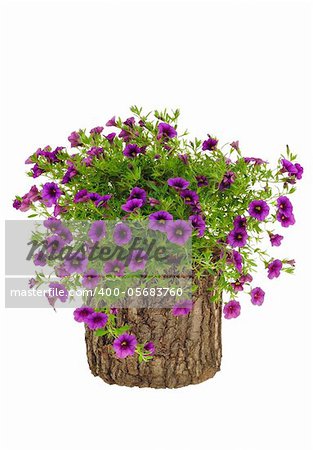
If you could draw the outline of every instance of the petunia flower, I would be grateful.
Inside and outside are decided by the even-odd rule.
[[[175,128],[168,124],[163,122],[162,122],[158,124],[158,128],[157,139],[160,140],[162,139],[166,141],[166,140],[171,139],[177,136],[177,132]]]
[[[37,266],[42,266],[42,267],[46,265],[47,261],[46,262],[46,257],[43,251],[40,251],[34,255],[33,260],[34,264]]]
[[[242,228],[245,229],[247,224],[247,219],[243,216],[238,215],[238,216],[235,217],[233,222],[234,228],[238,229]]]
[[[41,192],[41,196],[44,204],[49,207],[56,203],[62,194],[62,193],[57,184],[53,182],[49,182],[44,184]]]
[[[69,142],[71,143],[71,147],[76,147],[81,145],[81,139],[79,133],[75,131],[73,131],[68,137]]]
[[[131,253],[129,262],[128,267],[131,272],[135,272],[139,270],[144,270],[148,260],[148,256],[146,252],[143,250],[135,250]]]
[[[115,137],[116,137],[116,133],[112,132],[114,133],[110,133],[104,137],[107,139],[111,144],[113,142]]]
[[[115,127],[117,125],[116,121],[116,117],[114,116],[109,120],[107,121],[105,125],[109,127],[113,127],[111,126]]]
[[[98,284],[100,280],[100,275],[93,269],[88,269],[83,275],[82,281],[82,285],[87,288],[94,289]]]
[[[178,154],[178,158],[186,165],[188,165],[189,161],[189,157],[188,154]]]
[[[189,219],[191,221],[193,228],[197,230],[198,232],[198,237],[203,237],[204,233],[205,233],[206,225],[204,218],[200,215],[199,214],[195,214],[190,216]]]
[[[169,221],[173,220],[173,216],[169,213],[167,211],[161,210],[153,213],[149,215],[149,228],[153,230],[157,230],[163,232],[167,231],[166,230],[166,226],[168,222]]]
[[[197,183],[198,187],[204,187],[209,185],[207,177],[203,175],[198,175],[200,176],[196,176]]]
[[[282,226],[282,227],[286,228],[290,226],[295,224],[295,218],[292,212],[287,215],[279,211],[278,212],[276,216],[277,220],[279,221]]]
[[[92,223],[88,232],[88,235],[93,242],[97,242],[103,239],[106,235],[106,225],[104,221],[103,220],[99,220]]]
[[[133,212],[142,207],[143,205],[143,201],[139,199],[130,199],[132,200],[127,200],[127,202],[121,206],[122,210],[126,211],[127,212]]]
[[[217,145],[218,141],[217,139],[212,137],[209,135],[208,134],[208,139],[204,141],[203,140],[202,149],[204,151],[208,150],[211,151],[216,149],[216,145]]]
[[[184,245],[188,240],[191,236],[192,232],[192,228],[191,224],[186,221],[182,220],[176,220],[172,221],[169,221],[167,224],[166,231],[168,240],[178,245]]]
[[[91,129],[90,132],[91,135],[96,134],[101,134],[104,128],[100,126],[98,126],[96,127]]]
[[[232,246],[233,247],[242,247],[246,245],[248,239],[248,235],[245,229],[237,229],[235,228],[228,234],[227,239],[228,244]]]
[[[81,252],[77,252],[69,257],[64,261],[64,267],[66,271],[70,274],[77,273],[81,273],[85,272],[88,264],[88,260]]]
[[[60,301],[64,303],[68,298],[69,293],[65,286],[62,284],[55,282],[53,282],[49,284],[49,287],[52,292],[52,297],[53,297],[60,300]]]
[[[180,191],[187,188],[189,185],[190,184],[189,181],[185,180],[184,178],[178,177],[176,178],[171,178],[167,180],[168,185],[174,188],[179,191]]]
[[[115,227],[113,233],[113,238],[115,243],[120,246],[123,245],[127,244],[131,241],[132,237],[132,233],[130,228],[124,223],[118,223]]]
[[[186,315],[191,311],[193,307],[193,303],[192,300],[182,300],[174,305],[172,309],[172,314],[175,316],[179,316]]]
[[[199,198],[198,194],[194,191],[185,189],[180,192],[180,195],[183,199],[186,204],[190,205],[198,203],[199,199]]]
[[[263,200],[254,200],[249,204],[248,211],[251,217],[255,218],[260,221],[263,221],[268,215],[270,210],[268,204]]]
[[[94,313],[94,309],[90,307],[84,306],[83,307],[77,308],[73,311],[74,319],[78,322],[85,322],[88,317],[92,314]]]
[[[136,348],[137,344],[137,340],[135,336],[127,333],[125,333],[117,337],[113,342],[113,348],[115,352],[117,357],[122,359],[128,357],[126,356],[130,356],[134,355]]]
[[[241,310],[241,306],[239,302],[235,300],[231,300],[225,304],[223,309],[224,317],[227,319],[237,318],[240,314]]]
[[[119,277],[123,277],[124,275],[125,266],[123,262],[116,259],[117,260],[108,261],[105,263],[104,270],[105,273],[114,275]]]
[[[144,350],[149,353],[149,356],[153,356],[155,353],[155,346],[153,342],[151,341],[147,342],[144,346]]]
[[[292,204],[288,198],[289,197],[284,196],[280,196],[277,200],[276,204],[277,204],[278,211],[282,213],[287,216],[288,215],[292,214],[293,210],[293,208]]]
[[[124,156],[125,156],[128,158],[134,158],[140,154],[142,153],[142,149],[140,148],[135,144],[127,144],[124,150],[123,151]]]
[[[89,199],[89,194],[87,190],[86,189],[82,189],[75,194],[74,199],[73,198],[74,203],[80,203],[87,202]]]
[[[85,320],[85,322],[87,325],[89,329],[94,330],[102,328],[106,325],[108,320],[108,316],[104,313],[100,312],[93,312],[93,313],[87,316]]]
[[[265,293],[260,287],[255,287],[257,288],[252,289],[250,294],[251,296],[251,300],[252,304],[260,306],[262,305],[264,301]]]
[[[135,187],[131,190],[130,194],[128,198],[128,200],[137,199],[142,200],[143,204],[145,204],[147,195],[145,190],[141,188],[137,187]]]
[[[273,233],[269,234],[270,240],[272,246],[278,246],[276,247],[280,246],[283,239],[283,236],[282,236],[278,234],[271,234]]]
[[[282,261],[278,259],[274,259],[268,266],[268,278],[271,279],[279,277],[281,269],[282,269]]]

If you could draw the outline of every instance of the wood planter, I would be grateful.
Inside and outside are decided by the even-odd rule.
[[[93,331],[86,328],[85,336],[89,366],[93,375],[102,378],[106,383],[132,387],[175,388],[200,383],[214,376],[216,372],[220,370],[222,352],[221,335],[221,319],[222,307],[221,302],[212,303],[207,289],[212,283],[212,279],[206,277],[197,281],[198,289],[193,298],[195,303],[192,312],[185,316],[174,317],[170,309],[140,309],[130,308],[120,310],[118,316],[118,326],[122,326],[127,323],[131,325],[131,332],[136,335],[138,342],[153,341],[157,350],[152,361],[139,363],[137,355],[123,359],[116,358],[111,346],[106,337],[96,337]]]

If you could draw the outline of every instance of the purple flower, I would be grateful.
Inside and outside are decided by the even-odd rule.
[[[41,197],[39,193],[38,189],[34,184],[30,189],[28,193],[23,197],[24,199],[24,197],[28,199],[32,202],[39,200]]]
[[[130,356],[134,355],[136,348],[137,344],[137,340],[135,336],[127,333],[125,333],[117,337],[113,342],[113,348],[118,358],[127,358],[125,357]]]
[[[234,228],[239,229],[243,228],[244,229],[246,228],[246,224],[247,220],[245,217],[239,215],[235,217],[233,222]]]
[[[203,175],[198,175],[200,176],[196,176],[197,183],[198,187],[204,187],[209,185],[207,177]]]
[[[82,285],[87,288],[93,289],[94,288],[98,285],[100,278],[99,274],[93,269],[88,269],[83,275],[82,281]]]
[[[114,133],[111,133],[105,136],[106,139],[111,143],[113,142],[116,135],[116,133],[112,132]]]
[[[67,171],[65,173],[61,181],[62,184],[66,184],[70,182],[74,176],[78,173],[73,163],[69,162],[68,165]]]
[[[22,203],[20,200],[16,199],[13,201],[13,207],[17,210],[19,210],[21,206],[21,202]]]
[[[48,219],[44,220],[43,224],[45,228],[49,229],[53,233],[58,231],[59,230],[63,227],[61,220],[57,219],[53,217],[49,217]]]
[[[135,118],[133,117],[131,117],[127,119],[123,122],[123,124],[132,128],[133,128],[133,127],[135,124]]]
[[[54,204],[56,204],[62,193],[57,184],[53,182],[48,182],[50,183],[45,183],[41,192],[42,199],[46,206],[51,206]]]
[[[40,168],[37,163],[36,163],[31,170],[31,171],[33,174],[33,178],[36,178],[43,174],[45,171],[45,170]]]
[[[230,146],[234,149],[238,151],[239,149],[239,142],[238,140],[236,141],[232,141],[234,142],[230,143]]]
[[[74,203],[80,203],[87,202],[89,199],[89,194],[87,190],[86,189],[82,189],[75,194],[74,199]]]
[[[163,232],[165,232],[168,221],[173,220],[173,216],[169,213],[167,211],[161,210],[153,213],[149,215],[149,228],[153,230],[157,230]]]
[[[76,252],[65,260],[64,265],[65,270],[70,274],[77,273],[81,273],[85,272],[88,264],[88,261],[84,255],[80,252]]]
[[[263,221],[268,215],[270,210],[268,204],[263,200],[254,200],[249,204],[248,211],[251,217],[253,217],[260,221]]]
[[[143,250],[134,250],[131,254],[131,255],[128,267],[131,272],[135,272],[139,270],[144,270],[148,260],[148,256],[146,252]]]
[[[249,157],[244,157],[245,164],[246,163],[254,163],[255,167],[257,165],[267,164],[267,161],[262,160],[261,158]]]
[[[288,215],[292,214],[293,210],[293,208],[292,204],[289,199],[285,196],[280,196],[277,200],[277,205],[278,211],[283,213],[284,215]]]
[[[104,272],[108,274],[112,274],[119,277],[123,277],[124,275],[125,266],[122,261],[117,260],[113,260],[111,261],[107,261],[104,267]]]
[[[36,266],[42,266],[42,267],[46,265],[46,259],[45,255],[43,251],[39,251],[38,253],[34,255],[33,261]]]
[[[291,213],[290,213],[287,215],[279,211],[278,211],[277,215],[277,219],[284,228],[286,228],[290,226],[295,224],[295,218],[293,214]]]
[[[113,238],[116,244],[120,246],[123,245],[127,244],[131,241],[132,237],[132,233],[131,230],[126,224],[122,223],[119,223],[115,226],[113,234]]]
[[[198,232],[198,237],[203,237],[204,233],[205,233],[206,225],[204,218],[200,215],[196,214],[197,215],[191,215],[189,218],[190,222],[191,221],[193,228],[197,230]]]
[[[48,253],[55,255],[59,253],[63,248],[65,245],[65,243],[62,238],[58,235],[52,235],[54,236],[49,236],[46,240],[45,247]]]
[[[127,212],[133,212],[139,208],[141,208],[143,205],[143,201],[139,199],[134,199],[130,200],[127,200],[127,202],[121,206],[122,209]]]
[[[245,229],[237,229],[235,228],[228,234],[227,239],[228,244],[232,246],[233,247],[242,247],[246,245],[248,237],[248,235]]]
[[[35,285],[36,287],[37,282],[34,278],[30,278],[28,282],[29,288],[32,289]]]
[[[53,298],[60,299],[60,301],[64,303],[68,298],[69,293],[65,286],[59,283],[54,282],[49,284],[49,287],[52,292],[51,291],[51,295]]]
[[[167,224],[166,231],[168,240],[178,245],[183,245],[187,242],[190,237],[192,233],[192,228],[191,224],[183,220],[175,220],[173,221],[169,221]]]
[[[153,342],[151,341],[147,342],[144,346],[144,350],[149,353],[149,356],[151,356],[155,354],[155,347]]]
[[[145,190],[141,188],[137,187],[135,187],[131,190],[130,194],[128,198],[128,200],[137,199],[142,200],[143,204],[145,204],[147,195]]]
[[[112,196],[111,194],[107,194],[107,195],[100,196],[95,202],[95,204],[97,207],[101,207],[108,208],[107,202],[112,198]]]
[[[142,149],[140,148],[135,144],[127,144],[124,150],[123,151],[124,156],[128,157],[129,158],[134,158],[141,153],[142,153]]]
[[[109,119],[105,125],[109,127],[115,126],[114,127],[118,124],[116,122],[116,118],[114,115],[110,120]]]
[[[290,176],[295,175],[297,173],[297,169],[295,168],[294,164],[290,162],[290,161],[286,159],[282,159],[281,164],[282,162],[282,171],[284,172],[288,172]]]
[[[93,222],[89,230],[88,235],[93,242],[97,242],[103,239],[106,235],[106,225],[104,221],[100,220]]]
[[[208,134],[208,139],[204,141],[203,140],[202,149],[204,151],[208,150],[211,151],[216,149],[216,145],[217,145],[218,141],[217,139],[212,137],[209,135]]]
[[[62,227],[56,230],[57,235],[63,240],[63,242],[68,244],[73,241],[73,236],[70,230],[67,228],[63,226]]]
[[[168,124],[163,122],[162,122],[158,124],[158,128],[157,139],[160,140],[163,138],[163,139],[167,141],[169,139],[173,138],[177,136],[177,132],[175,128]]]
[[[100,126],[98,126],[90,130],[90,134],[101,134],[104,128]]]
[[[222,180],[219,185],[218,189],[222,191],[223,191],[229,188],[235,181],[236,176],[234,172],[230,171],[227,171],[224,175]]]
[[[199,198],[198,194],[194,191],[185,189],[186,190],[184,190],[180,192],[180,196],[183,198],[185,203],[191,205],[197,204],[199,200]]]
[[[92,314],[94,313],[94,312],[93,308],[92,308],[84,306],[74,310],[74,319],[78,322],[85,322],[88,317]]]
[[[294,165],[297,172],[295,174],[296,179],[301,180],[302,178],[302,177],[304,170],[302,166],[298,163],[294,163],[296,164]]]
[[[81,141],[80,136],[78,132],[73,131],[68,137],[69,142],[71,143],[71,147],[76,147],[80,145],[81,145]]]
[[[232,253],[234,265],[238,272],[242,272],[243,268],[243,263],[242,265],[243,260],[242,256],[238,251],[234,250],[233,251]]]
[[[68,276],[71,274],[65,269],[64,265],[59,265],[61,266],[56,266],[54,267],[55,273],[58,277],[63,278]]]
[[[174,188],[179,191],[182,190],[186,189],[189,185],[190,184],[189,181],[188,181],[183,178],[178,177],[176,178],[171,178],[167,180],[168,185]]]
[[[179,154],[178,157],[185,165],[187,165],[189,161],[189,157],[188,154]]]
[[[186,315],[192,310],[193,304],[192,300],[183,300],[173,306],[172,310],[172,314],[175,316],[179,316]]]
[[[239,302],[235,300],[232,300],[225,304],[223,309],[224,317],[227,319],[237,318],[240,315],[241,307]]]
[[[265,292],[259,287],[255,287],[257,288],[252,289],[250,294],[251,296],[251,300],[252,304],[260,306],[263,304],[264,300]]]
[[[62,214],[67,212],[68,210],[68,208],[64,206],[61,206],[57,203],[54,207],[53,213],[54,217],[55,217]]]
[[[104,313],[100,312],[93,312],[93,313],[87,316],[85,320],[85,322],[89,328],[89,329],[94,330],[102,328],[106,325],[108,320],[108,316]]]
[[[278,259],[274,260],[268,265],[268,278],[271,279],[279,277],[281,269],[282,269],[282,262]]]
[[[239,280],[243,283],[249,283],[253,281],[253,277],[250,274],[246,273],[248,274],[241,275],[240,279]]]
[[[234,281],[236,282],[231,283],[231,285],[235,293],[236,292],[243,291],[244,287],[244,283],[238,279],[238,280]]]
[[[277,247],[281,245],[281,241],[283,240],[283,236],[282,236],[278,234],[270,234],[269,237],[270,237],[270,241],[272,246],[277,246]]]

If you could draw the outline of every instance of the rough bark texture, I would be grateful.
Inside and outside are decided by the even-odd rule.
[[[174,317],[170,309],[138,309],[132,308],[120,310],[118,316],[118,327],[127,323],[131,325],[131,332],[137,336],[139,342],[153,341],[156,347],[156,353],[152,361],[139,364],[137,355],[123,359],[117,359],[106,337],[96,337],[91,330],[86,329],[86,341],[88,362],[93,375],[101,377],[106,383],[132,387],[175,388],[202,382],[214,376],[216,372],[220,370],[222,352],[221,347],[221,303],[211,303],[207,289],[212,281],[209,277],[197,281],[198,289],[193,298],[195,302],[192,312],[185,316]]]

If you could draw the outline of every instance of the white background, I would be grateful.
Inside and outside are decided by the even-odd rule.
[[[25,194],[32,182],[23,175],[25,158],[39,147],[65,145],[70,132],[81,127],[103,125],[114,113],[128,118],[128,106],[136,104],[148,110],[166,107],[182,109],[181,129],[188,127],[192,135],[204,138],[207,132],[217,135],[222,143],[238,139],[245,154],[275,161],[288,143],[306,169],[294,199],[297,225],[282,232],[286,236],[282,248],[273,250],[273,255],[295,258],[297,265],[295,277],[284,275],[270,282],[262,271],[256,277],[256,283],[266,290],[266,300],[261,308],[252,306],[247,297],[242,297],[242,314],[237,320],[223,321],[223,370],[213,379],[199,385],[176,390],[130,389],[107,385],[90,374],[85,355],[83,328],[72,320],[72,311],[31,310],[5,310],[5,323],[1,327],[5,349],[6,376],[2,385],[7,397],[4,412],[8,432],[1,448],[13,450],[105,448],[128,449],[195,449],[210,448],[218,450],[310,449],[309,423],[310,413],[312,279],[310,275],[312,253],[311,128],[311,12],[309,3],[298,2],[141,2],[24,2],[7,2],[2,9],[2,110],[1,175],[3,186],[1,208],[6,218],[18,219],[25,216],[11,208],[15,193]]]

